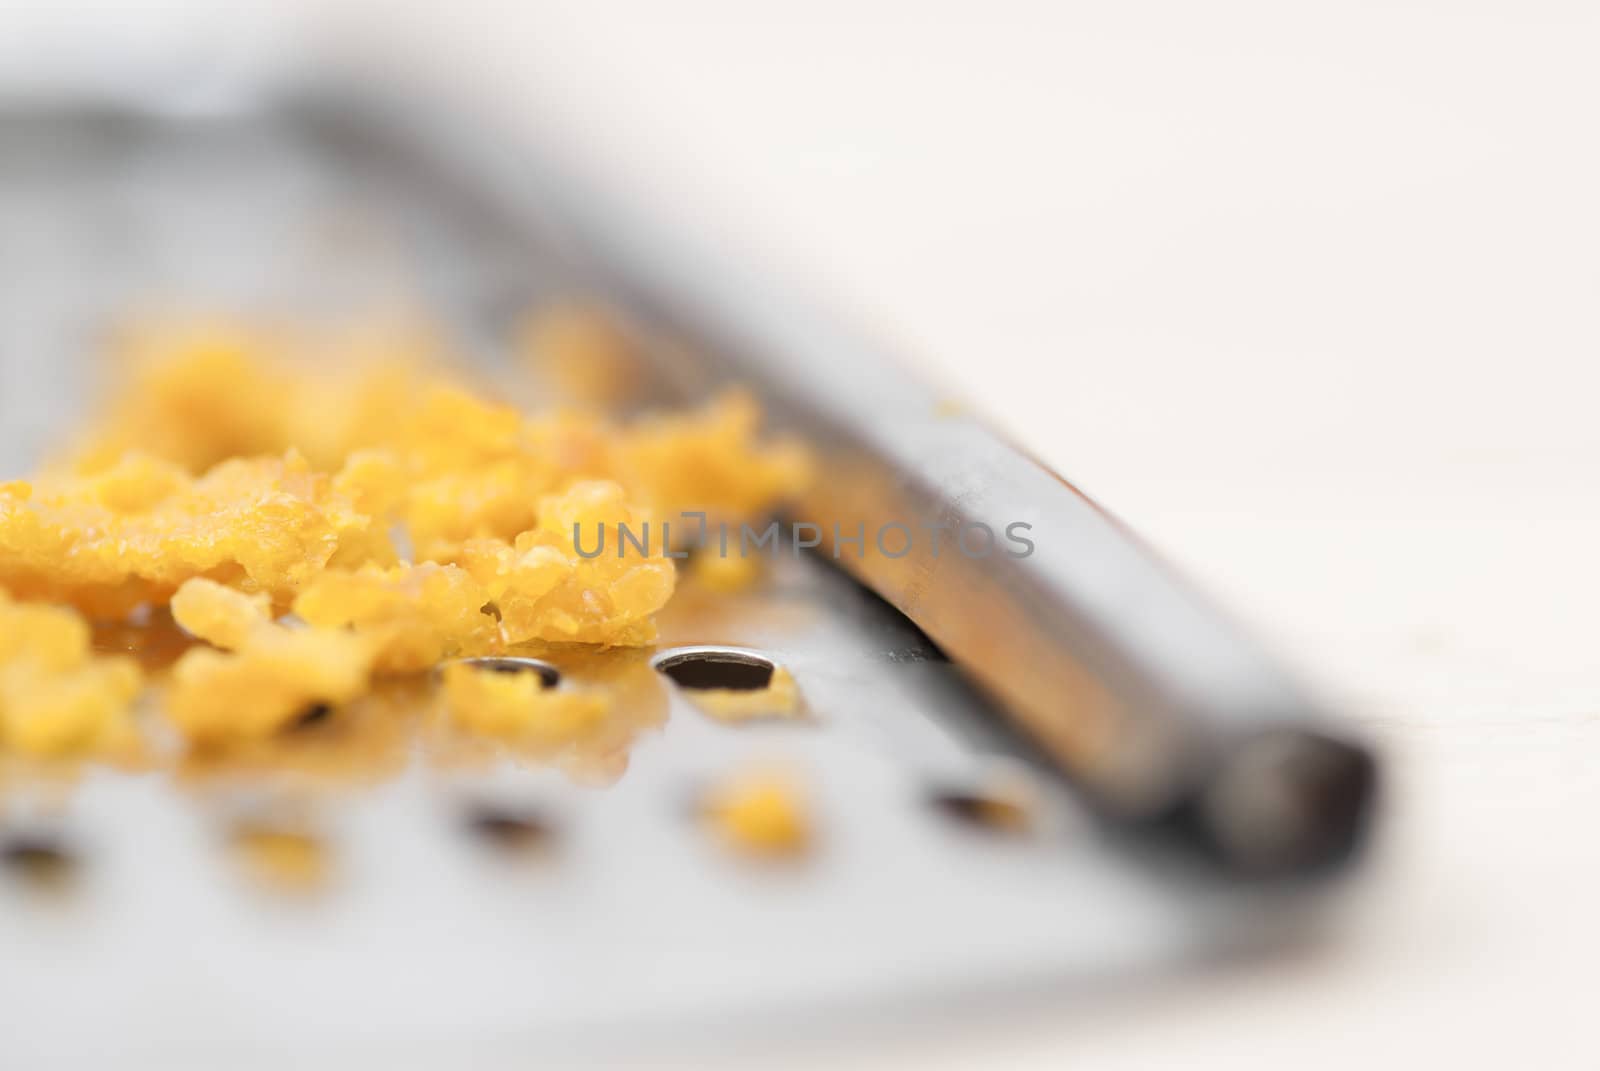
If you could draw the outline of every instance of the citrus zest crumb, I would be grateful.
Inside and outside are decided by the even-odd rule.
[[[67,758],[108,755],[132,747],[136,736],[130,708],[142,684],[142,674],[134,660],[125,656],[101,656],[91,653],[89,626],[81,616],[69,608],[16,602],[0,590],[0,750],[35,758]]]
[[[796,856],[806,851],[812,840],[811,823],[805,798],[796,780],[783,771],[752,770],[734,775],[714,786],[704,799],[703,814],[715,835],[725,846],[742,855],[762,857]]]
[[[283,730],[317,706],[335,707],[353,700],[366,692],[376,649],[370,639],[342,630],[298,629],[269,624],[255,631],[237,653],[199,647],[187,651],[173,667],[165,707],[169,720],[192,742],[215,745],[263,738]]]
[[[307,832],[245,824],[233,832],[233,845],[241,863],[249,875],[264,885],[282,892],[311,893],[327,883],[330,868],[327,848],[319,838]]]
[[[270,598],[263,593],[247,594],[205,578],[195,577],[185,582],[174,595],[170,604],[170,611],[175,621],[189,634],[225,650],[237,650],[244,646],[254,632],[272,620]]]
[[[774,669],[767,687],[755,689],[708,688],[686,689],[685,693],[696,708],[715,720],[732,723],[759,719],[797,717],[803,713],[798,687],[791,673],[785,667],[779,666]]]
[[[548,749],[583,742],[604,724],[611,706],[606,696],[597,692],[546,688],[537,672],[505,673],[461,663],[446,666],[441,678],[444,709],[452,724],[469,732],[507,742]]]

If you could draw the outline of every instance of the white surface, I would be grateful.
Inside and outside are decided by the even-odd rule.
[[[1391,760],[1391,803],[1360,917],[1325,948],[1148,993],[1034,1002],[929,1041],[873,1040],[861,1062],[897,1056],[923,1066],[1200,1067],[1235,1058],[1253,1067],[1437,1059],[1456,1065],[1593,1066],[1592,981],[1600,940],[1600,654],[1600,497],[1595,490],[1600,208],[1600,26],[1595,5],[1526,2],[993,4],[575,0],[382,17],[409,60],[504,93],[538,126],[563,130],[575,152],[629,173],[637,188],[714,239],[776,262],[867,322],[1127,519],[1252,623],[1384,742]],[[370,40],[368,4],[302,17]]]

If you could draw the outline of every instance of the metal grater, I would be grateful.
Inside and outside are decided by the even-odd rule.
[[[113,1057],[131,1067],[210,1062],[245,1045],[264,1059],[411,1057],[492,1041],[504,1053],[610,1055],[707,1037],[952,1007],[984,993],[1062,982],[1111,985],[1200,966],[1298,922],[1322,901],[1319,884],[1246,883],[1190,859],[1186,842],[1229,853],[1206,819],[1245,805],[1269,834],[1284,820],[1269,787],[1192,805],[1150,786],[1200,785],[1173,764],[1221,755],[1231,736],[1162,727],[1213,724],[1207,697],[1229,690],[1296,718],[1304,701],[1203,607],[1171,601],[1141,567],[1143,550],[1049,474],[1023,487],[1029,516],[1101,562],[1133,617],[1107,623],[1089,602],[1053,599],[1056,576],[843,557],[785,549],[765,586],[709,605],[675,602],[662,617],[662,646],[727,645],[758,652],[794,673],[810,716],[804,722],[729,728],[707,719],[644,660],[624,667],[660,695],[666,720],[639,733],[623,774],[607,787],[580,785],[562,771],[504,764],[490,771],[442,772],[414,757],[395,778],[303,804],[331,847],[333,877],[324,896],[288,903],[245,884],[221,847],[225,822],[265,800],[240,792],[188,793],[163,777],[97,772],[53,809],[8,796],[9,829],[63,838],[82,858],[69,893],[45,900],[13,880],[0,882],[0,1064]],[[924,393],[753,296],[744,281],[676,266],[672,251],[521,165],[514,149],[386,100],[305,87],[223,116],[181,119],[135,105],[14,105],[0,120],[0,472],[25,472],[94,385],[87,353],[127,310],[169,305],[341,319],[358,310],[416,303],[487,367],[510,367],[510,327],[525,309],[578,293],[608,300],[640,334],[651,401],[678,401],[728,378],[753,383],[776,415],[829,447],[827,495],[802,507],[801,516],[854,519],[878,508],[980,510],[1030,463],[964,419],[931,411]],[[718,853],[688,814],[705,779],[750,761],[786,761],[809,785],[818,814],[819,850],[806,865],[751,869]],[[1083,766],[1081,748],[1040,723],[1021,658],[1061,667],[1055,699],[1069,725],[1108,695],[1154,771]],[[553,828],[548,851],[513,860],[470,834],[462,816],[485,798],[537,808]],[[1024,836],[957,820],[936,802],[999,778],[1028,783],[1037,821]],[[1333,785],[1341,851],[1364,811],[1369,768],[1360,759],[1356,787]],[[1160,664],[1163,643],[1188,661]]]

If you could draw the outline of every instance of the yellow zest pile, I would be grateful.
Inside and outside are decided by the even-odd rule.
[[[366,340],[341,351],[328,340],[209,324],[135,336],[120,357],[128,381],[68,456],[30,481],[0,487],[0,680],[0,749],[28,754],[88,754],[125,743],[142,678],[132,661],[92,655],[89,623],[172,619],[196,642],[158,683],[165,718],[193,742],[224,744],[269,736],[319,708],[350,703],[381,677],[423,673],[449,659],[500,653],[524,645],[640,646],[655,640],[654,616],[674,594],[675,570],[659,537],[659,522],[700,510],[713,522],[755,520],[804,487],[809,465],[798,445],[760,441],[758,408],[744,395],[729,393],[696,412],[648,417],[625,425],[576,409],[533,415],[478,391],[410,339],[381,348]],[[452,669],[441,680],[452,723],[495,737],[571,736],[603,712],[597,695],[528,692],[538,680]],[[571,320],[538,336],[545,349],[565,343],[582,354],[614,343],[598,329]],[[618,525],[638,531],[648,523],[657,530],[647,553],[618,539]],[[605,531],[604,554],[578,554],[575,526],[585,546]]]

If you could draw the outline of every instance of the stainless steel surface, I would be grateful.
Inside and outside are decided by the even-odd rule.
[[[777,420],[799,432],[822,453],[822,475],[797,517],[817,525],[836,560],[918,624],[997,699],[997,706],[1045,750],[1099,809],[1115,818],[1173,830],[1241,872],[1276,874],[1336,866],[1359,847],[1373,807],[1377,767],[1365,745],[1300,689],[1261,648],[1164,566],[1130,531],[1093,501],[926,386],[898,362],[794,298],[694,250],[685,235],[667,233],[475,129],[417,107],[351,97],[332,110],[320,101],[308,111],[321,123],[382,129],[402,156],[420,140],[450,144],[442,173],[481,194],[510,228],[552,237],[642,331],[669,344],[645,350],[659,385],[692,397],[728,380],[752,384]],[[957,532],[984,524],[995,541],[1020,521],[1034,549],[1027,557],[956,553]],[[883,550],[874,536],[890,524],[914,533],[908,554]],[[1093,355],[1078,355],[1086,375],[1092,375]],[[944,553],[934,543],[933,529],[944,531]]]
[[[280,791],[269,784],[222,794],[188,790],[166,777],[99,771],[54,806],[7,785],[5,819],[12,828],[58,827],[83,854],[80,877],[65,895],[42,897],[10,878],[0,882],[0,1065],[36,1066],[42,1056],[97,1056],[133,1066],[207,1062],[246,1043],[262,1057],[452,1054],[468,1042],[527,1052],[646,1045],[698,1030],[741,1031],[831,1012],[899,1009],[1016,984],[1113,984],[1202,963],[1291,922],[1307,904],[1292,897],[1228,888],[1132,851],[1035,765],[953,666],[902,617],[816,557],[784,555],[770,587],[723,601],[678,600],[663,621],[662,645],[729,644],[760,650],[794,672],[811,717],[804,723],[729,728],[707,721],[642,663],[614,665],[667,713],[661,725],[643,727],[613,784],[582,785],[560,769],[503,764],[488,773],[459,774],[410,749],[399,772],[375,785],[293,801],[329,837],[333,878],[325,896],[284,901],[243,881],[222,841],[229,816]],[[189,122],[95,109],[23,112],[0,118],[0,407],[7,474],[32,464],[97,382],[91,354],[101,333],[126,311],[169,305],[341,319],[404,301],[441,316],[457,342],[487,363],[506,360],[509,324],[530,305],[607,282],[559,231],[542,238],[416,160],[292,109]],[[705,780],[754,759],[792,763],[815,795],[821,848],[810,864],[765,869],[740,866],[717,852],[686,812]],[[1035,772],[1041,827],[1032,837],[990,838],[946,821],[925,802],[930,785],[970,783],[1019,764]],[[553,851],[537,860],[503,859],[461,833],[461,805],[484,795],[539,805],[557,827]],[[863,436],[929,419],[885,398],[857,407]],[[818,361],[846,355],[819,340]]]

